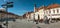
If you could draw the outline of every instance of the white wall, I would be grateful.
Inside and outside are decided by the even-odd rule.
[[[44,19],[44,9],[40,9],[39,12],[40,19]]]
[[[46,15],[50,18],[59,18],[60,16],[60,15],[57,15],[60,14],[60,7],[56,8],[54,8],[50,9],[51,13],[50,13]],[[59,10],[58,14],[57,12],[57,8]],[[52,11],[55,10],[55,13]],[[55,16],[52,15],[56,14]],[[49,12],[49,10],[47,11]],[[49,15],[50,15],[50,16],[49,17]]]
[[[60,8],[52,8],[51,10],[50,8],[51,13],[49,14],[60,14]],[[57,9],[59,10],[59,13],[57,13]],[[55,10],[55,13],[53,13],[53,10]]]
[[[35,20],[38,20],[38,12],[36,12],[35,15]]]
[[[34,13],[31,13],[31,18],[33,21],[34,17]]]

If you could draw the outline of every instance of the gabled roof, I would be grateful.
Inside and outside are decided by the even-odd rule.
[[[38,8],[38,11],[42,9],[46,10],[48,8],[46,6],[42,6]]]
[[[37,9],[43,9],[45,7],[43,6],[42,6]]]
[[[60,7],[60,4],[55,4],[57,3],[53,4],[52,4],[47,7],[48,9]]]

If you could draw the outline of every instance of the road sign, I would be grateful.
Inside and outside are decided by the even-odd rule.
[[[13,4],[13,2],[7,2],[7,4]]]
[[[9,8],[13,7],[13,2],[7,2],[7,7]]]
[[[2,8],[4,8],[8,5],[4,4],[0,6],[4,7]]]
[[[9,8],[13,7],[13,2],[8,2],[5,4],[1,5],[4,9],[5,7]]]
[[[7,8],[9,8],[13,7],[13,4],[7,4]]]

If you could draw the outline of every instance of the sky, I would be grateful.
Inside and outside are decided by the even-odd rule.
[[[0,7],[1,9],[1,5],[5,3],[6,1],[10,1],[14,2],[13,5],[15,5],[11,8],[8,8],[8,12],[9,12],[22,16],[24,13],[33,11],[34,9],[34,4],[35,2],[37,7],[41,7],[43,5],[47,6],[53,3],[57,3],[60,4],[60,0],[0,0]]]

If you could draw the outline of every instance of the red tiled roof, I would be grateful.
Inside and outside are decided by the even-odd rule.
[[[38,7],[38,11],[42,9],[46,10],[47,9],[46,6],[43,6],[39,8]]]
[[[52,4],[47,7],[48,9],[60,7],[60,4]]]
[[[60,4],[55,4],[57,3],[53,4],[52,4],[46,7],[47,6],[43,6],[39,8],[38,7],[38,11],[42,9],[47,10],[48,8],[48,10],[52,8],[55,8],[60,7]]]

